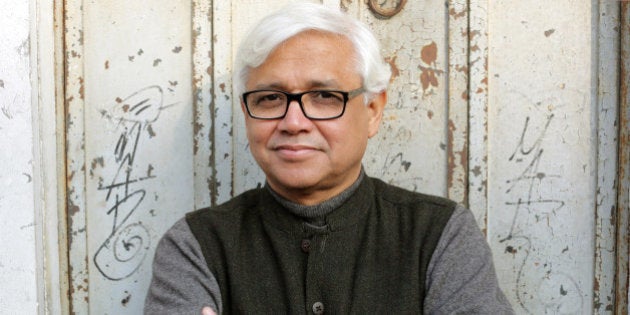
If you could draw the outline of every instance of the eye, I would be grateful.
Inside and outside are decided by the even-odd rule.
[[[340,93],[332,91],[313,91],[310,95],[315,102],[322,103],[336,104],[340,102],[343,102],[343,97]]]
[[[283,103],[285,99],[285,97],[282,93],[276,92],[258,92],[253,95],[254,105],[265,106],[269,106]]]

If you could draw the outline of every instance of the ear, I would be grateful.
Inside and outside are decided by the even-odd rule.
[[[387,91],[383,91],[373,96],[370,102],[367,106],[369,118],[368,124],[368,137],[371,138],[377,133],[382,119],[384,108],[387,102]]]

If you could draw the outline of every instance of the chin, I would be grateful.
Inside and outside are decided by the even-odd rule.
[[[272,176],[271,172],[266,174],[269,181],[272,181],[276,186],[281,186],[275,189],[281,188],[287,190],[308,190],[321,184],[321,173],[316,171],[314,172],[305,172],[304,170],[300,170],[292,172],[287,172],[287,170],[282,170],[279,172],[275,172]]]

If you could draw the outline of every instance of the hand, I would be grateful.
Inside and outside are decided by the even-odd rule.
[[[201,315],[216,315],[216,313],[211,309],[213,308],[208,307],[204,307],[201,312]]]

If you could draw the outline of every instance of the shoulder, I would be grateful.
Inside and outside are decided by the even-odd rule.
[[[457,203],[446,198],[407,190],[387,183],[379,179],[369,177],[373,187],[375,196],[383,200],[382,201],[398,208],[414,209],[424,211],[446,211],[450,215],[454,211],[457,206]]]
[[[264,188],[257,188],[246,191],[235,197],[219,205],[200,209],[194,211],[186,214],[186,219],[189,223],[195,220],[202,220],[209,217],[223,218],[236,217],[240,216],[245,212],[253,210],[260,204],[261,192]]]

